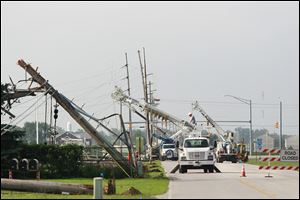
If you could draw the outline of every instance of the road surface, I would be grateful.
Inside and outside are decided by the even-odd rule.
[[[171,199],[175,198],[190,199],[188,198],[197,199],[223,198],[234,199],[247,199],[245,198],[265,199],[290,198],[299,199],[299,171],[271,171],[272,178],[265,178],[268,174],[268,170],[258,170],[258,166],[245,164],[246,173],[246,177],[240,177],[241,173],[242,165],[241,163],[227,163],[227,162],[215,164],[223,173],[204,173],[203,170],[188,170],[188,173],[184,174],[179,174],[178,170],[174,175],[169,173],[177,163],[177,161],[163,161],[162,164],[164,167],[170,180],[169,187],[169,191],[165,194],[156,197],[160,199]]]

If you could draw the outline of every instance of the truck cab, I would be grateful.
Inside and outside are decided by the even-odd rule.
[[[188,137],[190,138],[185,138],[183,142],[182,148],[179,148],[180,152],[178,161],[179,165],[179,173],[187,173],[188,168],[189,169],[203,169],[205,173],[210,172],[208,173],[213,173],[214,169],[215,159],[214,147],[210,147],[208,138],[204,137]]]

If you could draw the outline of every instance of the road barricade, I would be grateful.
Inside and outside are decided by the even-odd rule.
[[[268,162],[268,166],[259,166],[259,170],[269,170],[268,175],[264,177],[273,177],[270,174],[270,170],[299,170],[299,166],[271,166],[271,164],[269,163],[276,161],[282,162],[281,156],[281,150],[277,149],[271,149],[265,148],[261,151],[264,153],[268,153],[270,155],[267,157],[260,157],[259,160],[263,162]],[[279,154],[278,157],[271,157],[271,154]],[[284,154],[285,152],[286,151],[290,151],[288,150],[282,150]],[[283,159],[284,161],[284,156]],[[297,158],[298,160],[298,157]]]
[[[299,166],[259,166],[259,170],[299,170]]]

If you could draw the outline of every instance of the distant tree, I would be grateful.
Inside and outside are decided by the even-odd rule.
[[[1,124],[1,132],[6,131],[5,134],[1,135],[1,160],[11,156],[15,154],[16,152],[20,150],[22,143],[23,145],[22,138],[24,135],[24,131],[21,130],[21,128],[13,126],[8,125],[7,127],[6,124]],[[5,128],[3,131],[2,128],[6,127]],[[8,131],[5,130],[10,130]]]
[[[3,169],[7,169],[9,164],[9,160],[16,156],[18,151],[21,149],[22,144],[22,140],[21,140],[24,135],[24,132],[18,127],[5,124],[1,124],[1,172]],[[1,83],[1,107],[4,103],[4,102],[3,98],[6,93],[6,90],[9,85],[10,84],[5,84]],[[1,112],[1,118],[4,113]]]
[[[245,143],[249,143],[250,141],[250,133],[249,128],[245,128],[239,127],[235,129],[235,136],[234,136],[236,141],[239,142],[243,141],[243,139]],[[256,138],[262,135],[269,134],[269,131],[266,129],[256,129],[252,131],[252,139],[255,140],[255,138]],[[276,138],[277,136],[275,135],[274,137]]]
[[[279,148],[279,135],[275,132],[269,135],[272,136],[274,139],[274,146],[275,148]]]
[[[3,100],[3,96],[6,94],[4,92],[5,88],[4,84],[1,83],[1,105],[3,105],[4,101]]]
[[[245,143],[249,143],[250,139],[250,136],[249,132],[250,134],[249,128],[245,128],[239,127],[235,129],[235,137],[234,135],[236,142],[240,142],[244,141]]]
[[[29,144],[35,144],[36,142],[36,122],[26,122],[23,127],[24,132],[25,130],[25,135],[23,139]],[[39,122],[38,125],[39,140],[39,144],[42,144],[47,142],[47,139],[50,135],[50,127],[47,123],[47,125],[43,122]],[[57,127],[57,130],[58,134],[64,133],[66,131],[60,127]],[[46,130],[45,128],[46,126]]]
[[[146,133],[146,132],[139,129],[133,129],[132,132],[132,140],[133,144],[136,144],[136,137],[143,137],[144,141],[148,141],[145,139],[147,138]]]
[[[253,130],[253,136],[254,138],[262,135],[269,134],[269,131],[266,129],[257,129]]]

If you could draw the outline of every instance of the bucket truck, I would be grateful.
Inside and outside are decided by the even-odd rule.
[[[225,131],[209,116],[199,104],[196,100],[196,102],[192,104],[193,109],[199,112],[204,116],[208,123],[212,125],[215,129],[217,133],[216,133],[219,138],[219,140],[217,143],[216,154],[217,162],[230,161],[233,163],[235,163],[240,160],[241,160],[245,159],[240,156],[240,155],[247,156],[247,153],[243,152],[238,151],[236,143],[235,144],[233,134],[234,133],[230,132],[225,133]]]
[[[155,133],[153,133],[152,136],[162,141],[159,146],[158,144],[158,150],[159,148],[158,155],[159,159],[163,161],[167,159],[173,160],[177,160],[178,158],[178,156],[177,151],[175,146],[175,142],[172,138],[165,136],[160,135]]]
[[[116,89],[112,96],[113,99],[126,105],[133,111],[137,113],[135,107],[139,108],[164,121],[168,121],[178,126],[179,130],[168,138],[175,141],[176,146],[175,146],[178,152],[178,165],[174,168],[179,169],[179,173],[186,173],[188,169],[204,169],[204,172],[213,172],[214,169],[219,172],[220,172],[214,165],[215,161],[214,150],[215,147],[209,147],[209,139],[205,137],[201,137],[201,131],[196,129],[195,126],[188,122],[180,119],[159,109],[158,108],[144,102],[141,102],[130,97],[124,94],[121,88],[116,87]],[[150,124],[154,126],[154,124]]]

